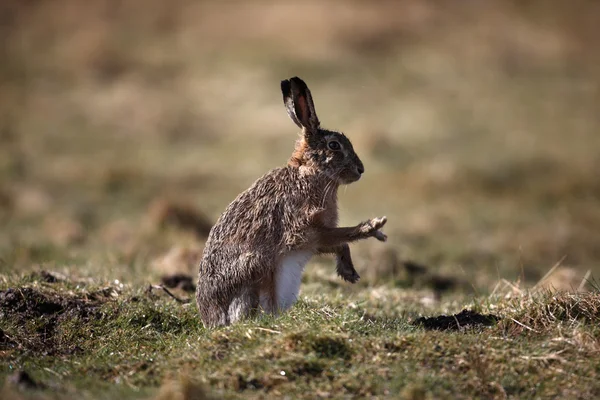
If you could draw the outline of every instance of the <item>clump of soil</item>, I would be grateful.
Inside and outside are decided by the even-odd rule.
[[[27,349],[43,355],[72,354],[82,350],[76,346],[69,347],[56,337],[59,325],[63,322],[75,319],[86,321],[101,317],[100,305],[112,299],[110,295],[101,291],[78,297],[26,287],[20,287],[0,291],[0,319],[5,319],[13,322],[15,326],[23,327],[30,326],[23,334],[9,336],[7,332],[0,332],[0,347]]]
[[[16,289],[10,288],[0,292],[0,316],[5,317],[11,314],[22,314],[23,317],[38,317],[44,315],[49,315],[56,314],[65,309],[64,299],[56,298],[52,298],[43,294],[38,290],[30,288],[22,288]]]
[[[459,313],[452,315],[442,315],[435,317],[421,317],[414,321],[413,325],[422,327],[428,330],[438,330],[442,331],[451,330],[456,331],[471,328],[479,328],[493,325],[502,318],[492,314],[482,314],[468,310],[464,310]]]
[[[191,276],[186,274],[173,274],[171,275],[165,275],[161,277],[161,284],[168,288],[178,288],[184,291],[189,292],[194,292],[196,289],[196,287]]]
[[[34,272],[29,275],[29,278],[33,280],[40,281],[48,283],[59,283],[65,281],[66,277],[58,273],[44,270],[40,270],[39,272]]]

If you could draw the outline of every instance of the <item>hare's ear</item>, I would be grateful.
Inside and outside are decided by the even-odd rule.
[[[319,129],[320,123],[316,114],[312,97],[310,91],[304,81],[296,76],[290,79],[281,81],[281,87],[284,103],[288,114],[294,123],[309,132],[315,132]]]

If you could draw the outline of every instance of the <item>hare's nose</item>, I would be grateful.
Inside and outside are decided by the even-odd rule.
[[[359,166],[358,164],[357,170],[359,174],[363,174],[365,170],[364,171],[364,167],[361,163]]]

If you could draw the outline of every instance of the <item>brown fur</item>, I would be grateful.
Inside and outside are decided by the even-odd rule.
[[[295,149],[291,157],[288,162],[288,165],[297,168],[303,165],[304,155],[308,147],[306,142],[302,136],[296,143]]]
[[[328,253],[336,255],[338,275],[353,284],[360,278],[353,266],[348,243],[373,236],[382,241],[387,238],[379,229],[386,223],[385,217],[367,221],[350,228],[338,228],[337,191],[339,185],[351,183],[359,179],[364,169],[350,142],[342,133],[321,129],[308,88],[298,77],[282,83],[284,102],[292,120],[302,128],[303,137],[299,140],[287,166],[270,171],[237,197],[226,209],[210,232],[200,264],[197,298],[200,315],[205,326],[210,327],[236,322],[231,310],[236,307],[243,310],[242,315],[249,315],[258,308],[260,295],[268,297],[268,312],[278,312],[275,282],[283,259],[292,252],[303,250],[313,254]],[[331,141],[336,141],[340,148],[332,149]]]

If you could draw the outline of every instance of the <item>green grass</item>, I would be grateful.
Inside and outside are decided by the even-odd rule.
[[[215,398],[257,397],[289,395],[300,398],[362,396],[380,396],[420,398],[420,393],[436,398],[487,398],[491,397],[542,398],[554,397],[591,398],[600,394],[597,365],[600,360],[600,297],[599,293],[516,295],[507,300],[479,299],[468,307],[481,312],[493,312],[503,318],[491,327],[465,327],[458,331],[429,331],[413,323],[419,313],[418,293],[413,291],[413,303],[405,300],[402,312],[384,311],[365,292],[345,297],[304,298],[286,314],[278,318],[264,316],[229,327],[207,332],[199,323],[194,305],[177,303],[163,293],[119,285],[76,284],[72,282],[43,283],[31,276],[2,283],[0,298],[2,302],[2,376],[17,370],[29,371],[34,380],[61,398],[76,393],[83,398],[108,398],[115,395],[134,398],[145,398],[170,377],[196,380]],[[7,302],[7,287],[16,287],[19,294],[13,302]],[[445,311],[439,303],[427,313],[436,314]],[[465,298],[456,303],[469,305]],[[60,305],[54,308],[47,305],[54,302]]]

